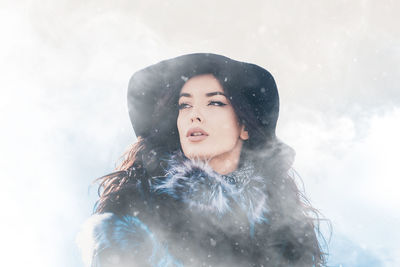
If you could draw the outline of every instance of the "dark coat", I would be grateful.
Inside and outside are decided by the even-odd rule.
[[[220,175],[212,170],[207,164],[189,160],[179,155],[173,155],[169,160],[165,176],[152,178],[146,187],[139,180],[135,186],[135,198],[130,214],[105,213],[93,215],[86,223],[79,240],[87,264],[93,267],[116,266],[120,267],[143,266],[171,267],[176,266],[313,266],[294,261],[292,256],[287,255],[289,244],[277,243],[276,235],[284,235],[288,233],[273,230],[266,179],[255,174],[253,165],[248,162],[229,175]]]

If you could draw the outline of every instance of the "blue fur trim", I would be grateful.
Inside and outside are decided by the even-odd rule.
[[[167,249],[161,244],[147,226],[141,222],[138,218],[131,216],[126,216],[120,217],[110,213],[97,214],[88,219],[84,225],[83,229],[78,236],[78,245],[82,251],[83,257],[87,266],[96,267],[101,267],[106,262],[115,266],[120,266],[120,259],[127,255],[131,258],[137,256],[146,260],[142,263],[136,261],[133,266],[171,267],[184,266],[169,254]],[[112,253],[108,253],[109,249]]]
[[[221,216],[228,213],[235,213],[233,208],[239,206],[241,210],[246,213],[251,227],[256,223],[267,222],[267,215],[269,211],[265,179],[254,174],[254,168],[252,164],[248,162],[241,168],[228,175],[221,175],[215,172],[206,162],[187,159],[180,153],[172,155],[168,161],[168,166],[165,176],[156,178],[153,184],[153,190],[159,194],[167,194],[178,200],[185,202],[191,208]]]

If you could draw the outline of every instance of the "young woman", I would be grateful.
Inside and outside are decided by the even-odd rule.
[[[127,152],[122,163],[116,172],[100,178],[99,199],[95,208],[95,213],[88,221],[80,237],[84,256],[88,265],[93,267],[116,266],[318,266],[324,265],[324,256],[316,235],[319,220],[317,214],[298,189],[289,173],[294,157],[294,151],[276,138],[275,131],[279,108],[278,92],[273,78],[268,71],[256,65],[237,61],[216,54],[190,54],[163,61],[134,73],[128,88],[128,104],[131,121],[138,140]]]

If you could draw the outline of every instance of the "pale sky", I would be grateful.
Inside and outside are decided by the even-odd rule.
[[[2,185],[0,199],[3,204],[1,235],[4,266],[83,266],[74,240],[80,226],[90,214],[96,197],[96,186],[89,187],[93,179],[112,171],[120,155],[135,138],[128,116],[126,104],[126,89],[130,77],[136,70],[161,60],[193,52],[219,53],[234,59],[258,64],[269,70],[276,79],[281,99],[281,112],[277,130],[280,138],[296,150],[295,168],[303,179],[306,192],[312,203],[332,222],[333,230],[330,245],[329,266],[400,266],[400,204],[398,164],[400,145],[400,36],[399,1],[380,0],[322,1],[242,1],[121,1],[22,0],[0,2],[0,70],[1,74],[0,105],[0,161]]]

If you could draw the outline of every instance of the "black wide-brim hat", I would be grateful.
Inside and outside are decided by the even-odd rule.
[[[279,99],[276,84],[273,77],[266,69],[254,64],[237,61],[221,55],[206,53],[198,53],[185,55],[162,61],[138,71],[131,78],[128,89],[128,107],[130,119],[136,135],[145,138],[157,139],[160,143],[168,142],[168,138],[178,135],[176,124],[178,113],[178,98],[181,88],[187,80],[194,76],[202,74],[213,74],[221,84],[230,100],[240,121],[245,124],[250,136],[249,141],[255,145],[275,139],[275,130],[279,112]]]

